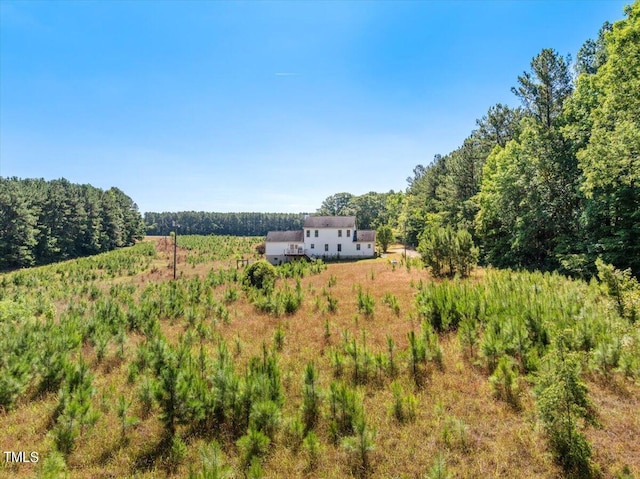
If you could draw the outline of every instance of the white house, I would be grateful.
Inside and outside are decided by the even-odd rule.
[[[267,233],[265,255],[267,260],[273,264],[278,264],[303,257],[314,259],[318,258],[327,259],[347,259],[370,258],[375,255],[375,230],[356,230],[355,216],[310,216],[305,219],[302,230],[292,231],[272,231]]]

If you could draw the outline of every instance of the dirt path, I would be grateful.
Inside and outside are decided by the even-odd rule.
[[[387,249],[389,254],[394,254],[403,255],[404,253],[404,246],[402,245],[396,244],[391,246]],[[413,258],[418,258],[421,256],[420,255],[416,250],[407,248],[406,253],[408,257]]]

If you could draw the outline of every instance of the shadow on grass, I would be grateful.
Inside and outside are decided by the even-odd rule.
[[[143,448],[136,458],[133,464],[133,468],[132,472],[149,471],[158,466],[163,467],[162,460],[169,452],[171,448],[172,440],[170,436],[164,436],[157,444],[149,443],[147,447]]]

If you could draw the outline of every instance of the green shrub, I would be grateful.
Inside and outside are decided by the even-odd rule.
[[[432,274],[437,277],[459,275],[463,277],[468,276],[473,266],[477,262],[479,251],[475,246],[469,232],[463,229],[455,231],[450,227],[443,228],[428,228],[421,234],[418,249],[425,265],[431,268]]]
[[[467,432],[468,428],[467,424],[461,419],[454,416],[447,416],[441,428],[441,438],[444,444],[449,448],[457,448],[463,451],[466,451],[468,447],[468,436]]]
[[[426,360],[426,352],[424,343],[421,338],[417,337],[413,330],[408,333],[409,349],[409,368],[413,379],[416,385],[420,386],[422,382],[422,378],[423,374],[421,364]]]
[[[292,448],[293,452],[297,452],[305,437],[305,426],[300,419],[298,415],[296,415],[288,421],[285,427],[285,440],[287,445]]]
[[[121,433],[121,437],[123,440],[126,436],[126,431],[130,428],[134,426],[138,423],[138,419],[132,416],[128,416],[128,412],[131,405],[131,401],[129,401],[123,396],[125,395],[120,395],[118,399],[117,408],[117,414],[120,424]]]
[[[265,260],[260,260],[250,265],[245,269],[243,279],[243,285],[266,291],[271,291],[274,286],[277,273],[275,267]]]
[[[389,376],[392,378],[395,378],[398,372],[398,370],[395,359],[395,350],[396,348],[394,340],[391,336],[387,335],[386,337],[387,351],[387,364]]]
[[[284,346],[285,334],[284,330],[282,329],[282,325],[279,323],[277,328],[274,334],[274,347],[276,351],[281,352]]]
[[[328,293],[326,297],[327,303],[328,311],[332,313],[336,312],[338,308],[338,300]]]
[[[166,460],[166,464],[169,471],[175,472],[178,467],[184,460],[186,456],[187,452],[187,447],[184,441],[176,434],[171,440],[169,451]]]
[[[495,397],[508,403],[515,408],[519,408],[519,377],[516,365],[512,358],[508,356],[502,356],[499,360],[496,368],[494,372],[489,378],[490,383]]]
[[[275,437],[275,433],[279,428],[281,421],[281,414],[279,406],[273,401],[268,400],[254,403],[251,408],[250,421],[250,427],[265,434],[272,442]]]
[[[340,437],[352,434],[354,430],[354,422],[362,413],[362,401],[354,389],[351,388],[342,382],[331,382],[329,390],[329,427],[332,438],[336,444]]]
[[[357,304],[358,311],[368,317],[373,316],[375,307],[375,301],[372,295],[367,292],[363,292],[362,287],[358,287]]]
[[[303,446],[307,456],[307,463],[306,470],[310,472],[316,469],[318,462],[319,455],[320,451],[320,443],[316,435],[313,431],[309,431],[305,437],[303,442]]]
[[[243,469],[247,470],[255,459],[261,460],[267,453],[271,442],[268,436],[262,432],[253,428],[249,428],[247,434],[240,438],[236,443],[241,453],[241,461]]]
[[[200,450],[200,455],[202,462],[202,466],[200,471],[196,473],[190,467],[189,479],[224,479],[231,478],[231,468],[227,465],[224,462],[223,454],[220,447],[216,441],[213,441],[207,445],[202,446]]]
[[[398,300],[396,296],[388,292],[386,293],[385,293],[382,299],[382,302],[388,306],[394,313],[398,318],[400,315],[400,306]]]
[[[40,470],[38,475],[38,479],[66,479],[69,477],[64,455],[57,451],[53,450],[47,454],[45,459],[42,462]]]
[[[427,473],[422,477],[425,479],[447,479],[453,476],[448,472],[445,459],[441,452],[437,452],[436,456],[433,464]]]
[[[305,429],[305,432],[312,430],[316,425],[319,418],[321,400],[317,384],[318,378],[318,374],[313,362],[309,362],[305,368],[303,392],[302,417]]]
[[[591,477],[593,472],[591,461],[591,448],[585,436],[581,431],[581,426],[596,423],[593,406],[587,395],[587,389],[580,379],[580,359],[577,353],[566,351],[565,338],[560,336],[556,349],[547,358],[535,389],[537,400],[536,405],[539,417],[556,460],[563,468],[567,474],[579,477]]]
[[[391,415],[400,423],[411,422],[415,420],[416,416],[417,400],[413,394],[404,395],[403,387],[396,380],[390,386],[393,396],[393,401],[390,410]]]
[[[603,285],[608,294],[615,302],[618,313],[622,317],[628,318],[631,322],[635,322],[640,316],[640,285],[633,275],[630,268],[623,271],[617,269],[613,266],[605,263],[599,258],[595,261],[598,272],[598,277]]]
[[[375,442],[376,432],[367,425],[364,415],[359,415],[354,422],[354,436],[346,437],[342,440],[342,446],[352,457],[354,470],[360,476],[365,476],[369,474],[371,470],[371,465],[370,454],[375,448]]]

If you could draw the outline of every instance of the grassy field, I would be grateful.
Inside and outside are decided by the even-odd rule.
[[[0,461],[0,477],[188,477],[400,477],[562,477],[566,474],[556,457],[541,415],[542,377],[552,377],[554,350],[577,359],[586,390],[588,419],[577,408],[568,415],[577,435],[583,433],[591,449],[590,474],[605,477],[640,477],[640,321],[627,319],[599,284],[572,280],[556,275],[479,269],[468,280],[434,281],[414,257],[407,264],[397,252],[372,260],[278,268],[274,287],[263,292],[242,287],[243,269],[236,269],[236,258],[259,259],[254,248],[261,239],[180,237],[178,254],[178,281],[172,281],[172,244],[165,238],[150,238],[134,247],[94,257],[0,275],[0,422],[0,445],[4,451],[38,452],[38,462]]]

